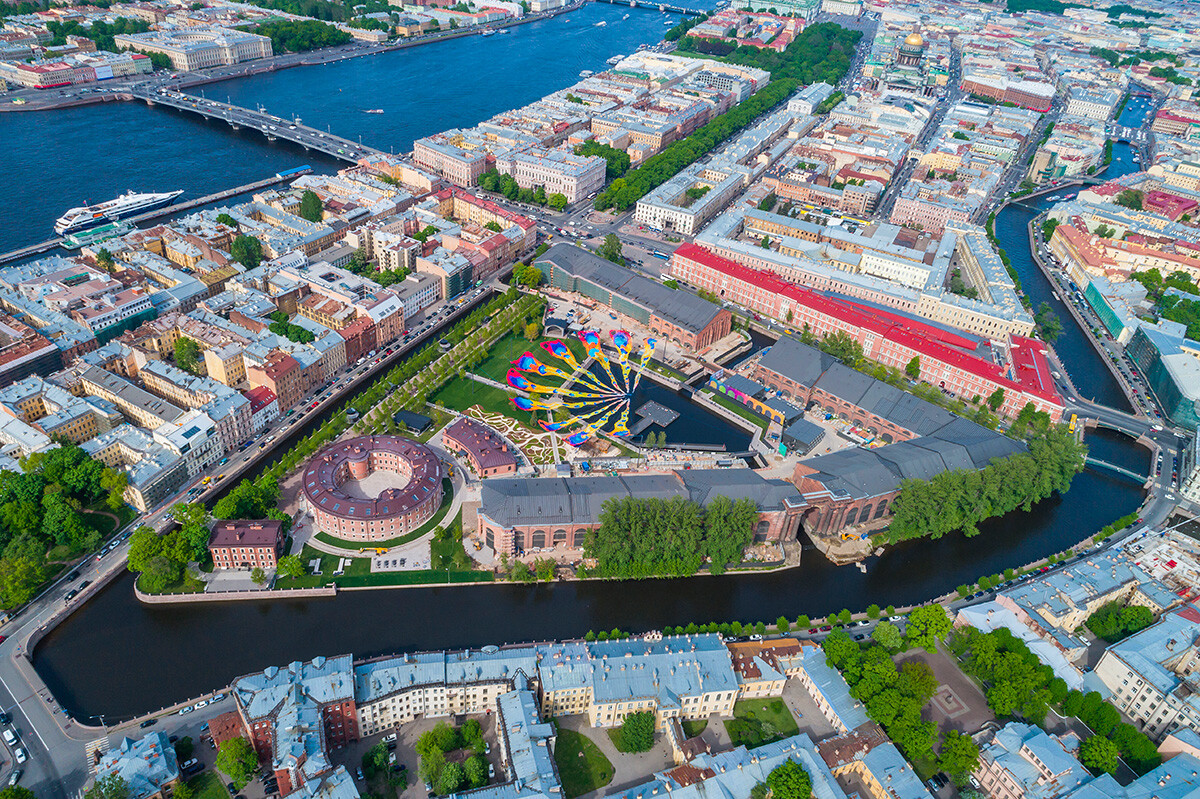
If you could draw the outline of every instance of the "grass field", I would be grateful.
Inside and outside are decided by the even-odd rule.
[[[563,792],[566,799],[571,799],[591,792],[609,784],[614,777],[614,769],[611,763],[595,743],[579,732],[559,728],[554,755],[562,782]]]
[[[706,390],[701,393],[709,399],[759,427],[765,431],[768,426],[768,421],[745,406],[728,398],[710,390]]]
[[[685,736],[688,738],[692,738],[700,734],[707,728],[708,719],[699,719],[697,720],[689,720],[681,722],[681,726]]]
[[[467,571],[421,570],[371,573],[369,558],[350,558],[341,576],[333,576],[340,560],[339,556],[322,553],[306,545],[300,555],[306,566],[311,559],[321,559],[320,575],[309,574],[295,580],[283,579],[277,580],[275,587],[283,589],[315,587],[333,583],[342,588],[376,586],[485,582],[493,580],[491,571]]]
[[[798,726],[781,698],[768,699],[744,700],[735,704],[733,719],[724,722],[734,746],[741,745],[752,748],[796,734],[798,730]]]
[[[543,350],[540,343],[550,340],[544,338],[532,342],[521,336],[517,336],[510,333],[500,340],[490,348],[489,357],[472,371],[481,376],[503,383],[511,362],[527,351],[548,365],[561,366],[565,370],[569,368]],[[586,352],[581,342],[575,338],[562,339],[580,363],[586,356]]]
[[[473,405],[479,405],[486,411],[498,413],[522,422],[528,421],[528,414],[516,410],[511,401],[513,395],[494,387],[482,384],[469,378],[454,378],[429,399],[432,403],[455,410],[464,411]]]
[[[193,799],[228,799],[230,795],[227,789],[218,775],[212,771],[206,771],[187,781],[187,786],[193,790]]]

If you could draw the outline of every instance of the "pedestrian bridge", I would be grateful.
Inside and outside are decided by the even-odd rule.
[[[594,0],[597,2],[602,2],[615,5],[626,5],[632,8],[643,8],[649,10],[667,11],[686,15],[697,16],[704,12],[699,10],[682,6],[663,3],[648,2],[647,0]]]
[[[283,139],[335,158],[355,163],[362,157],[383,155],[382,151],[300,124],[298,120],[289,120],[268,113],[263,109],[250,109],[167,89],[153,90],[136,86],[127,93],[133,98],[144,100],[149,106],[160,105],[227,123],[235,130],[245,128],[259,131],[269,140]]]
[[[1089,457],[1084,458],[1087,465],[1105,468],[1109,470],[1131,478],[1141,483],[1145,483],[1149,479],[1147,475],[1142,475],[1125,468],[1100,459]]]

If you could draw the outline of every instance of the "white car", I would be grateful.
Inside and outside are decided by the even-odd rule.
[[[5,729],[3,732],[3,741],[10,746],[16,745],[17,741],[17,737],[11,729]]]
[[[21,764],[25,763],[27,759],[27,755],[26,751],[22,748],[17,748],[14,752],[16,763]]]
[[[190,706],[185,706],[179,710],[177,715],[183,715],[187,714],[191,712],[195,709],[194,707],[189,705]]]

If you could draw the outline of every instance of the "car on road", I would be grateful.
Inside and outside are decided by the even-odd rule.
[[[894,623],[903,621],[904,617],[900,615],[891,615],[888,620]]]
[[[12,772],[8,781],[8,786],[13,786],[19,783],[20,780],[23,775],[23,770],[18,768]]]
[[[224,692],[216,692],[212,697],[210,701],[212,703],[216,703],[222,701],[226,696]]]
[[[144,721],[140,724],[140,728],[147,728],[153,726],[157,723],[157,719],[152,718]]]
[[[67,593],[64,598],[64,602],[70,602],[78,593],[78,589],[73,589]]]

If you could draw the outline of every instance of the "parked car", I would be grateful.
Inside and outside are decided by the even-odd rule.
[[[25,763],[27,759],[27,754],[24,748],[18,748],[14,750],[14,756],[16,763],[21,764]]]
[[[157,723],[157,719],[152,718],[144,721],[140,724],[140,728],[147,728],[153,726]]]
[[[8,781],[8,786],[13,786],[19,783],[20,780],[23,775],[23,770],[18,768],[12,772]]]
[[[4,742],[10,746],[15,746],[18,741],[16,734],[10,729],[5,729],[2,735]]]

